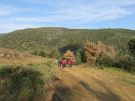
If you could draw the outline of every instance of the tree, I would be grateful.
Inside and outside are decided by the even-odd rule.
[[[128,44],[130,53],[135,57],[135,39],[133,39],[129,41]]]
[[[69,51],[68,49],[64,55],[65,58],[72,58],[73,60],[74,56],[73,52],[70,51],[70,49]]]
[[[51,58],[55,59],[59,59],[60,55],[60,54],[57,48],[55,49],[54,49],[49,53],[48,57]]]
[[[103,61],[105,61],[109,59],[111,60],[111,57],[113,59],[116,55],[117,52],[116,51],[114,46],[109,46],[108,48],[105,44],[104,46],[104,43],[100,42],[100,41],[96,44],[92,42],[88,42],[88,40],[85,44],[84,49],[85,47],[85,52],[87,59],[86,57],[87,63],[88,63],[92,65],[98,64],[99,65],[100,65],[99,62],[101,63],[101,59]],[[110,63],[109,61],[108,63]]]
[[[60,58],[60,53],[57,48],[53,50],[53,58],[58,59]]]
[[[87,41],[85,44],[84,49],[85,47],[85,52],[87,59],[86,57],[87,63],[88,63],[92,65],[94,65],[96,61],[96,57],[99,55],[98,46],[92,42]]]
[[[108,47],[107,50],[107,55],[113,57],[115,57],[117,53],[117,52],[114,46],[113,47],[112,45]]]

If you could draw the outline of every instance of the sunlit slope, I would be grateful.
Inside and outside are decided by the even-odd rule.
[[[78,48],[82,47],[86,41],[90,41],[95,42],[101,41],[107,45],[113,45],[123,52],[127,51],[127,42],[133,38],[135,37],[135,32],[134,30],[122,29],[71,29],[56,27],[45,27],[43,28],[35,28],[20,30],[15,31],[7,34],[1,37],[0,38],[0,47],[9,48],[24,51],[31,51],[40,49],[43,50],[51,50],[55,48],[61,49],[72,45],[73,47],[75,46]]]

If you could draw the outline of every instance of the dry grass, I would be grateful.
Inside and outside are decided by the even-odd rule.
[[[33,58],[34,56],[34,58],[38,57],[25,52],[21,52],[9,49],[4,48],[0,48],[0,57],[5,58],[11,59],[14,58],[20,59],[21,58]]]
[[[40,57],[29,54],[28,53],[20,52],[14,50],[2,48],[0,48],[0,64],[15,64],[13,63],[17,64],[15,63],[19,64],[17,63],[21,64],[24,63],[22,64],[26,63],[30,63],[39,62],[45,61],[48,59]]]
[[[56,71],[53,64],[51,60],[39,58],[39,59],[32,58],[30,59],[24,59],[20,60],[14,59],[10,60],[6,59],[2,59],[4,63],[0,64],[0,88],[1,86],[0,95],[0,101],[2,100],[3,101],[50,101],[53,90],[53,85],[52,78],[55,76],[56,72]]]

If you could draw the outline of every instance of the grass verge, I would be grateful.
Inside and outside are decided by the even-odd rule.
[[[135,86],[135,81],[134,80],[124,79],[126,78],[117,77],[109,75],[107,77],[111,78],[124,82],[132,85]]]
[[[86,64],[83,64],[79,67],[86,68],[94,69],[102,72],[100,73],[104,76],[118,80],[132,85],[135,86],[135,74],[121,70],[121,69],[113,67],[98,67],[94,66],[96,67],[93,66],[93,67]]]
[[[104,71],[113,72],[108,75],[105,76],[111,78],[118,80],[132,85],[135,86],[135,80],[134,82],[135,76],[135,75],[131,73],[121,70],[122,69],[111,67],[109,68],[105,67],[107,68],[104,67],[103,69]]]
[[[30,63],[26,65],[0,65],[0,101],[43,101],[41,100],[47,101],[51,98],[51,94],[53,90],[52,78],[56,73],[55,69],[52,64],[51,62],[47,62],[43,63],[34,63],[36,64]]]

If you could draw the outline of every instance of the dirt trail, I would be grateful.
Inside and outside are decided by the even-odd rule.
[[[61,79],[60,82],[59,87],[57,87],[56,91],[58,94],[58,95],[62,100],[63,101],[135,101],[135,86],[119,81],[118,80],[107,77],[108,73],[109,72],[105,73],[104,71],[99,71],[94,69],[84,68],[75,67],[71,68],[59,68],[60,75]]]

